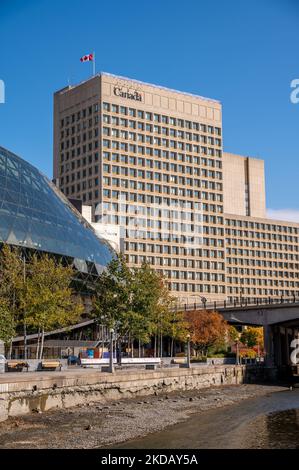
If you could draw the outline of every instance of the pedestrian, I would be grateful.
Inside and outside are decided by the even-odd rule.
[[[201,299],[203,306],[204,310],[206,310],[206,306],[207,300],[205,297],[201,297]]]

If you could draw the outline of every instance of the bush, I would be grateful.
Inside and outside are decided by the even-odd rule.
[[[248,358],[252,359],[256,358],[257,354],[253,349],[249,349],[249,348],[247,349],[243,349],[239,351],[239,354],[240,358]]]

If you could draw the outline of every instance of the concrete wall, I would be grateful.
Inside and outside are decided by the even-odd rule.
[[[265,178],[264,161],[255,158],[243,156],[225,152],[223,154],[223,176],[224,198],[224,213],[242,216],[248,215],[254,217],[265,218],[266,216]],[[246,208],[246,193],[248,201],[248,214]]]
[[[165,369],[154,371],[136,371],[132,372],[124,371],[119,372],[115,375],[90,371],[82,371],[78,370],[58,373],[39,374],[28,373],[20,374],[20,379],[13,382],[5,382],[3,377],[0,383],[0,421],[5,421],[8,417],[28,414],[34,409],[45,411],[57,408],[67,408],[86,403],[96,402],[103,403],[109,401],[174,391],[198,389],[228,384],[242,384],[247,380],[249,367],[228,365],[226,366],[212,366],[194,367],[190,369]]]

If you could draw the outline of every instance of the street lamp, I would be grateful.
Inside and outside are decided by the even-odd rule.
[[[190,334],[188,334],[187,337],[187,363],[186,367],[189,368],[191,367],[190,352]]]
[[[109,371],[110,373],[114,373],[114,369],[113,354],[113,338],[114,330],[112,327],[110,330],[110,346],[109,363]]]
[[[236,344],[236,363],[238,366],[240,362],[239,357],[239,342],[237,339]]]

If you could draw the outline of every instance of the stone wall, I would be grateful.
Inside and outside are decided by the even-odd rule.
[[[252,377],[248,379],[251,366],[231,366],[212,366],[194,367],[190,369],[173,368],[150,371],[120,371],[115,374],[103,373],[92,370],[78,370],[56,373],[23,373],[13,382],[4,381],[4,375],[0,382],[0,421],[5,421],[8,417],[23,415],[36,410],[45,411],[56,408],[67,408],[83,404],[87,402],[104,403],[108,401],[150,395],[156,393],[161,393],[206,388],[212,386],[228,385],[254,381]],[[5,375],[9,381],[9,374]]]

